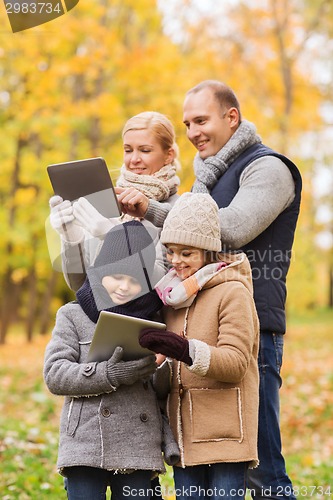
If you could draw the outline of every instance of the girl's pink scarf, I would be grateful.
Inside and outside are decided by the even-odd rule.
[[[183,281],[178,277],[176,271],[172,268],[156,285],[155,289],[163,303],[177,309],[188,307],[192,304],[197,294],[209,280],[219,273],[221,269],[228,265],[224,262],[219,262],[204,266],[191,276]]]

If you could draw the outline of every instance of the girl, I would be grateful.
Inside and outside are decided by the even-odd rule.
[[[177,198],[177,190],[180,182],[176,172],[179,167],[178,154],[178,147],[175,141],[175,132],[172,124],[166,116],[157,112],[144,112],[130,118],[126,123],[122,132],[124,152],[124,161],[117,184],[125,197],[140,192],[150,199],[158,201],[169,206],[173,205]],[[102,216],[85,198],[81,198],[72,205],[68,200],[63,201],[60,196],[53,196],[49,201],[51,210],[50,217],[51,226],[60,234],[62,241],[62,267],[67,284],[75,291],[82,285],[86,275],[86,268],[93,263],[94,259],[98,253],[105,235],[114,225],[134,219],[126,214],[117,219],[108,219]],[[157,248],[160,271],[159,278],[165,274],[162,249]],[[158,232],[154,226],[147,221],[142,221],[157,242]],[[64,230],[64,222],[66,222],[66,230]]]
[[[181,458],[174,468],[175,485],[178,499],[220,498],[245,499],[246,468],[257,466],[258,382],[257,356],[258,352],[258,320],[254,304],[250,265],[244,253],[232,254],[217,254],[221,249],[218,208],[210,195],[186,193],[179,198],[167,216],[161,235],[161,242],[167,246],[167,258],[173,267],[157,285],[156,290],[167,307],[166,312],[167,333],[146,329],[141,332],[140,345],[173,358],[173,379],[168,404],[170,422],[181,451]]]
[[[109,231],[93,266],[88,269],[85,283],[76,293],[77,302],[67,304],[59,309],[51,340],[46,349],[44,371],[45,380],[50,392],[66,397],[61,417],[58,465],[60,473],[66,477],[67,494],[70,500],[103,499],[108,485],[111,487],[113,500],[128,498],[128,490],[141,490],[143,498],[150,498],[152,476],[164,470],[162,446],[164,440],[164,458],[170,464],[177,454],[177,447],[167,427],[168,423],[161,415],[157,398],[164,398],[169,386],[162,366],[154,375],[154,384],[148,379],[156,370],[155,355],[132,361],[122,361],[122,348],[117,347],[109,361],[87,363],[86,359],[101,309],[152,320],[162,305],[156,293],[150,286],[155,257],[154,243],[141,222],[133,221],[115,227]]]

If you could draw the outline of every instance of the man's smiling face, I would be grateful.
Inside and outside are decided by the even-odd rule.
[[[201,158],[205,159],[216,154],[227,142],[233,134],[235,130],[232,128],[229,114],[229,110],[220,108],[222,107],[215,97],[212,88],[204,88],[198,92],[188,94],[185,99],[184,106],[183,121],[187,128],[187,135],[189,139],[198,151]]]

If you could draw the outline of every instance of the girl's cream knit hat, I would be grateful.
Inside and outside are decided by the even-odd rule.
[[[218,207],[216,203],[209,194],[197,193],[185,193],[179,197],[169,213],[164,223],[160,238],[162,244],[179,244],[212,251],[221,251],[221,243],[220,226],[218,212]]]

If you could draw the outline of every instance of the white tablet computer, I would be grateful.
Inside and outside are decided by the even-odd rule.
[[[102,215],[108,218],[121,216],[121,212],[108,169],[105,160],[100,157],[86,159],[49,165],[47,171],[55,194],[60,196],[65,200],[74,201],[81,197],[85,197]]]
[[[87,362],[98,361],[104,361],[109,360],[117,346],[123,347],[123,361],[137,359],[152,354],[152,351],[140,346],[138,338],[140,331],[144,328],[166,329],[166,325],[162,323],[123,315],[106,311],[101,311],[96,327],[88,355]]]

